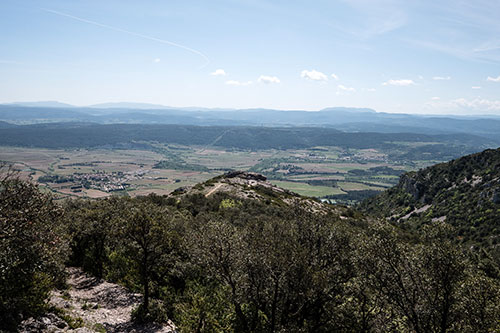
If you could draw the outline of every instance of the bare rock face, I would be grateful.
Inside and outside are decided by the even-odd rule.
[[[67,323],[56,315],[52,313],[48,313],[42,317],[36,318],[30,318],[22,322],[19,328],[19,332],[56,332],[61,331],[67,329]]]
[[[401,178],[401,184],[404,190],[408,193],[412,195],[415,200],[419,200],[423,202],[423,198],[425,190],[424,185],[419,182],[415,178],[408,175],[403,175]]]

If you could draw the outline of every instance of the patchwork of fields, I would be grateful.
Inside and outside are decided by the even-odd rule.
[[[396,184],[401,173],[405,171],[417,169],[437,162],[433,160],[407,161],[390,158],[391,152],[373,149],[343,149],[339,147],[316,147],[308,149],[291,149],[244,150],[194,146],[151,144],[149,149],[59,149],[0,147],[0,160],[13,165],[22,175],[40,183],[45,190],[52,191],[60,198],[69,196],[97,198],[112,195],[146,195],[150,193],[167,194],[179,187],[190,186],[231,170],[244,170],[256,172],[266,175],[272,183],[303,195],[321,198],[343,203],[352,203]]]

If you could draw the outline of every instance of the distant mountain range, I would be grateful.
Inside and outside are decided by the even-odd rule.
[[[1,104],[0,105],[13,105],[35,107],[49,107],[62,108],[69,107],[76,108],[80,107],[87,108],[93,108],[116,109],[139,109],[143,110],[162,109],[171,109],[194,110],[215,110],[220,111],[229,110],[233,110],[235,109],[221,108],[214,108],[192,107],[175,107],[167,106],[159,104],[145,103],[129,102],[113,102],[101,103],[85,106],[77,106],[66,103],[62,103],[57,101],[37,101],[35,102],[17,102]]]
[[[381,113],[369,108],[355,108],[337,107],[329,108],[318,111],[293,111],[266,109],[210,109],[194,107],[181,108],[152,104],[123,102],[98,104],[85,107],[79,107],[57,102],[33,102],[5,104],[0,104],[0,120],[12,124],[27,124],[65,122],[88,122],[102,124],[166,124],[212,126],[255,126],[278,127],[330,127],[346,132],[409,133],[432,134],[447,134],[466,133],[484,137],[500,142],[500,117],[494,116],[447,116]]]
[[[37,102],[18,102],[3,104],[4,105],[18,106],[37,107],[50,107],[57,108],[61,107],[66,108],[70,107],[71,108],[76,107],[70,104],[64,103],[63,103],[56,101],[39,101]]]

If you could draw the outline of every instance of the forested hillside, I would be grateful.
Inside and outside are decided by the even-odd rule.
[[[380,195],[367,200],[360,205],[361,209],[368,214],[385,217],[402,228],[418,232],[425,225],[431,225],[439,221],[444,221],[455,228],[456,238],[460,243],[482,249],[486,249],[487,253],[482,254],[486,259],[496,261],[493,275],[499,275],[500,252],[500,149],[495,149],[467,156],[445,163],[440,164],[415,172],[408,173],[402,176],[398,185]]]
[[[490,331],[500,328],[500,286],[498,280],[477,266],[477,258],[469,251],[457,245],[451,237],[454,231],[445,221],[423,227],[416,233],[405,231],[382,220],[363,215],[350,208],[322,204],[272,185],[261,175],[235,171],[190,188],[179,189],[169,196],[119,197],[97,200],[66,200],[61,206],[54,204],[49,196],[39,193],[35,186],[12,177],[4,178],[1,184],[1,249],[3,263],[1,272],[1,328],[13,330],[23,318],[50,310],[64,317],[65,309],[47,309],[44,298],[52,287],[63,288],[61,265],[80,267],[97,277],[121,284],[143,295],[141,304],[134,312],[132,320],[163,322],[171,318],[181,332],[343,332],[380,331],[419,332]]]
[[[337,146],[347,148],[370,148],[393,147],[398,142],[419,142],[431,144],[439,143],[448,145],[451,150],[451,154],[464,154],[477,151],[492,146],[496,141],[487,138],[465,134],[453,134],[431,135],[408,133],[372,133],[368,132],[350,133],[328,128],[294,127],[290,128],[217,126],[113,124],[103,125],[88,123],[55,123],[6,127],[0,133],[0,145],[13,146],[56,148],[135,147],[144,147],[146,142],[170,143],[188,145],[202,145],[244,149],[281,149],[304,148],[319,146]],[[428,153],[443,153],[442,145],[435,145],[432,151],[424,151]]]
[[[146,105],[139,103],[108,103],[86,107],[78,107],[56,102],[0,104],[0,121],[4,121],[14,124],[30,124],[68,122],[89,122],[101,124],[166,124],[212,126],[252,126],[281,127],[304,127],[335,128],[343,131],[354,132],[400,133],[439,134],[467,133],[492,139],[500,140],[500,119],[494,115],[466,116],[447,115],[435,116],[413,114],[391,113],[377,112],[373,109],[365,108],[330,107],[319,111],[307,110],[298,111],[294,110],[278,110],[258,108],[254,109],[210,109],[197,107],[185,108],[178,108],[159,105]]]

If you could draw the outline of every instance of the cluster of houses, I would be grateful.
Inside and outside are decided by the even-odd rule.
[[[75,173],[70,176],[44,176],[39,178],[39,181],[47,183],[54,183],[59,184],[60,189],[69,188],[74,193],[82,192],[85,189],[94,189],[106,192],[122,191],[130,187],[130,183],[127,182],[134,179],[141,178],[145,172],[141,170],[141,172],[135,172],[131,174],[125,174],[122,172],[111,172],[111,173],[100,171],[93,173]]]
[[[77,183],[70,188],[74,192],[80,192],[83,188],[90,189],[94,189],[106,192],[122,191],[131,186],[126,180],[130,180],[130,176],[126,175],[121,172],[114,172],[110,173],[102,172],[97,173],[79,174],[73,174],[73,183]]]

